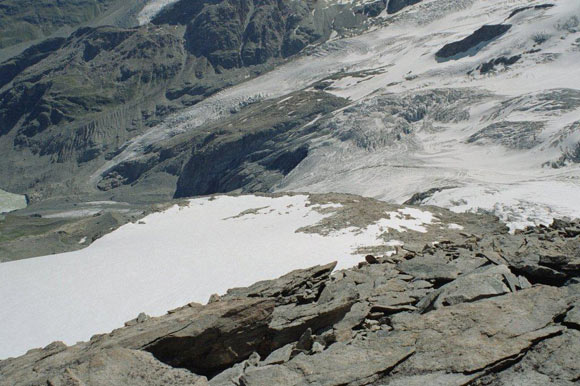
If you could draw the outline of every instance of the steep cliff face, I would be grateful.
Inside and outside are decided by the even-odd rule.
[[[0,144],[7,159],[2,178],[5,184],[15,191],[27,191],[44,175],[56,183],[65,183],[57,165],[67,165],[81,168],[90,161],[103,159],[144,127],[146,122],[170,111],[164,100],[164,92],[177,76],[191,76],[192,68],[184,66],[186,59],[181,37],[173,31],[147,28],[135,29],[123,29],[115,27],[82,28],[66,39],[55,40],[45,53],[43,49],[48,43],[30,49],[2,66],[12,68],[16,74],[0,92]],[[31,154],[28,165],[20,163],[24,154]],[[24,169],[26,178],[18,177]],[[23,169],[13,169],[18,163]]]
[[[233,119],[225,121],[227,128],[210,130],[207,136],[196,144],[179,175],[175,197],[184,197],[234,191],[253,192],[268,191],[278,183],[308,155],[309,141],[326,133],[312,121],[345,105],[346,101],[340,98],[330,97],[323,93],[296,93],[288,100],[282,100],[248,109]]]

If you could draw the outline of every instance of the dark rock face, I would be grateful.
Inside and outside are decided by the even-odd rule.
[[[494,70],[496,66],[501,65],[507,67],[513,65],[521,59],[521,55],[515,55],[510,57],[500,57],[493,59],[488,62],[482,64],[477,68],[481,74],[486,74]]]
[[[316,125],[303,127],[317,117],[344,105],[345,101],[321,92],[295,93],[291,100],[278,104],[277,102],[269,104],[265,107],[257,106],[236,114],[230,130],[221,126],[196,139],[192,146],[193,150],[180,173],[175,194],[175,198],[217,193],[222,193],[240,189],[245,192],[267,191],[298,165],[308,154],[307,139],[324,134]],[[220,135],[215,135],[215,130],[219,130]]]
[[[64,44],[65,40],[64,38],[55,38],[51,39],[48,39],[41,43],[26,50],[21,54],[7,61],[0,64],[0,89],[11,81],[19,74],[27,68],[39,62],[49,56],[53,52],[60,48]]]
[[[422,204],[422,202],[437,193],[447,189],[452,189],[456,187],[448,186],[448,187],[434,188],[432,188],[424,192],[415,193],[411,198],[404,202],[404,205],[418,205]]]
[[[523,7],[515,9],[508,17],[508,19],[509,19],[522,12],[531,9],[541,10],[542,9],[546,9],[550,8],[554,6],[554,4],[551,4],[547,3],[545,4],[539,4],[539,5]]]
[[[379,15],[386,7],[386,1],[384,0],[380,0],[371,3],[367,3],[363,5],[356,9],[355,8],[355,13],[363,14],[369,17],[375,17]]]
[[[388,14],[393,14],[398,12],[406,7],[416,4],[422,1],[423,0],[388,0],[387,9]]]
[[[108,160],[121,152],[124,144],[180,109],[191,106],[223,89],[248,79],[272,68],[276,63],[300,52],[308,45],[325,41],[333,30],[341,30],[343,21],[352,29],[370,16],[364,14],[355,16],[348,6],[338,4],[327,6],[314,2],[266,0],[219,0],[189,1],[181,0],[167,7],[149,25],[132,28],[109,26],[80,28],[68,37],[46,41],[1,64],[0,79],[0,148],[4,156],[4,168],[0,171],[3,187],[15,192],[25,192],[36,200],[70,192],[71,188],[94,193],[94,186],[86,185],[86,179]],[[178,150],[174,147],[157,157],[153,155],[110,171],[98,185],[100,190],[109,190],[135,182],[142,174],[154,167],[160,168],[164,182],[163,198],[169,198],[175,191],[175,181],[192,149],[185,149],[191,142],[186,141]],[[266,170],[262,180],[269,180],[271,174],[286,174],[304,158],[308,150],[300,143],[269,154],[273,158],[263,162],[257,168]],[[138,7],[132,2],[104,8],[100,11],[117,14],[116,7]],[[32,155],[25,164],[19,163],[24,153]],[[104,1],[86,0],[84,5],[99,3]],[[289,128],[278,127],[272,131],[279,133]]]
[[[297,53],[309,44],[318,41],[328,33],[328,26],[313,24],[309,6],[302,2],[285,2],[274,0],[255,0],[250,1],[234,0],[219,1],[206,0],[193,3],[183,0],[169,7],[152,21],[156,24],[181,24],[186,26],[185,38],[187,50],[197,57],[206,57],[213,66],[226,69],[264,63],[272,58],[287,57]]]
[[[55,53],[36,65],[22,70],[12,87],[0,94],[0,115],[3,119],[2,133],[6,133],[14,128],[17,120],[24,118],[24,122],[19,128],[20,137],[16,141],[19,145],[33,148],[33,152],[47,154],[58,153],[60,149],[47,147],[43,148],[35,148],[35,141],[28,140],[50,127],[85,118],[90,114],[102,112],[110,107],[116,107],[120,101],[130,101],[136,96],[136,84],[146,79],[146,84],[151,87],[167,81],[175,75],[179,69],[178,57],[170,61],[169,53],[178,50],[179,39],[169,34],[158,34],[155,39],[159,44],[160,50],[156,52],[136,49],[150,43],[142,31],[121,29],[112,27],[102,27],[97,29],[87,28],[79,30],[64,42],[60,41],[63,55]],[[148,59],[136,68],[135,59]],[[61,160],[67,157],[63,154],[58,154]],[[39,146],[48,141],[40,141]],[[52,146],[59,146],[53,142]]]
[[[548,227],[529,228],[514,235],[498,230],[481,236],[465,233],[455,237],[455,242],[443,240],[414,251],[402,249],[396,255],[375,258],[374,264],[362,263],[356,268],[331,274],[335,264],[294,271],[276,280],[259,282],[250,287],[233,289],[223,296],[213,296],[209,305],[190,304],[155,319],[142,315],[110,334],[94,336],[90,342],[69,347],[57,342],[42,349],[31,350],[24,356],[0,362],[0,385],[80,384],[225,385],[403,385],[416,384],[475,385],[482,384],[505,385],[523,382],[530,384],[573,385],[580,375],[578,338],[579,310],[580,222],[558,220]]]
[[[491,41],[506,33],[512,26],[508,24],[499,24],[495,25],[485,25],[478,29],[474,33],[459,41],[447,44],[438,51],[436,52],[435,56],[440,59],[456,59],[470,54],[470,51],[476,52]]]

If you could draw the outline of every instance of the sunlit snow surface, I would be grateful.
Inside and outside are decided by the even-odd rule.
[[[350,267],[362,260],[362,256],[353,254],[358,248],[386,243],[378,236],[391,230],[425,232],[425,226],[435,221],[432,213],[415,209],[402,209],[398,212],[386,213],[384,218],[364,229],[348,228],[326,235],[298,232],[300,228],[316,224],[329,215],[328,211],[339,210],[341,205],[310,205],[307,195],[296,195],[274,198],[251,196],[206,198],[194,199],[186,206],[175,206],[163,212],[150,215],[138,223],[126,225],[96,241],[86,249],[69,253],[0,264],[0,358],[22,354],[29,349],[46,345],[58,339],[70,344],[89,339],[94,334],[107,332],[122,325],[142,312],[152,315],[162,315],[168,310],[193,302],[205,303],[213,293],[223,293],[229,288],[249,285],[260,280],[275,278],[295,269],[338,261],[338,268]],[[401,245],[399,241],[391,240],[388,245]]]
[[[544,0],[425,0],[394,15],[381,14],[366,34],[342,39],[336,36],[310,53],[259,77],[225,90],[174,116],[127,144],[126,149],[92,176],[95,185],[101,173],[123,161],[140,157],[149,145],[229,115],[232,108],[253,101],[281,98],[294,91],[308,88],[315,82],[333,75],[335,80],[328,92],[352,100],[351,106],[330,116],[320,117],[313,123],[331,129],[332,134],[311,143],[308,157],[276,187],[274,191],[348,192],[399,203],[418,193],[434,187],[456,187],[436,195],[424,203],[444,205],[455,210],[491,210],[507,221],[511,228],[550,221],[552,217],[577,216],[580,210],[580,167],[573,163],[556,170],[547,166],[580,143],[580,110],[577,105],[564,107],[555,100],[542,99],[555,90],[580,91],[580,2],[573,0],[553,1],[553,8],[525,10],[508,19],[515,9],[543,4]],[[378,106],[387,97],[404,99],[422,93],[427,94],[436,89],[474,92],[472,99],[456,101],[457,114],[446,112],[453,119],[443,122],[437,117],[442,107],[426,103],[424,117],[411,124],[410,131],[400,141],[385,140],[400,118]],[[460,40],[486,24],[512,24],[509,31],[480,50],[457,60],[437,61],[434,54],[447,43]],[[468,139],[490,125],[503,122],[540,122],[544,126],[537,134],[526,134],[533,144],[509,146],[499,140],[489,139],[468,143]],[[500,65],[490,74],[479,74],[477,67],[495,58],[522,55],[521,59],[507,69]],[[401,110],[416,108],[413,103],[401,103]]]
[[[14,194],[4,191],[0,189],[0,213],[9,212],[20,209],[27,207],[27,200],[24,195],[20,195]]]
[[[179,0],[150,0],[143,9],[137,16],[138,21],[140,25],[143,25],[149,23],[163,8],[167,6],[178,1]]]

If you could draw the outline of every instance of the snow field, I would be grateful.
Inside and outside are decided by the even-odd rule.
[[[360,247],[385,244],[379,236],[391,229],[424,232],[425,226],[433,221],[433,216],[428,212],[411,209],[385,214],[385,218],[365,229],[349,228],[323,236],[319,234],[295,232],[300,228],[316,224],[330,214],[320,214],[321,210],[340,209],[340,205],[310,205],[306,195],[294,195],[275,198],[253,196],[202,198],[191,200],[187,206],[175,206],[163,212],[152,214],[137,223],[128,224],[107,235],[80,251],[0,264],[0,347],[0,358],[20,355],[29,349],[44,346],[59,339],[70,345],[89,338],[94,334],[107,332],[134,318],[141,312],[156,316],[191,302],[205,303],[213,293],[224,294],[228,288],[250,285],[257,281],[276,278],[292,270],[338,261],[338,269],[352,267],[364,258],[353,254]],[[391,240],[389,246],[401,245],[399,241]]]

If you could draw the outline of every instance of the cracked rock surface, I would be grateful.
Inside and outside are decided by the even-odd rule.
[[[222,296],[213,295],[208,305],[192,303],[154,319],[142,314],[122,328],[70,347],[58,342],[41,349],[30,350],[25,356],[0,362],[0,385],[101,385],[120,384],[241,386],[279,385],[574,385],[580,380],[579,345],[580,282],[579,278],[580,222],[557,220],[550,226],[541,226],[510,234],[499,228],[484,235],[462,233],[461,237],[397,251],[396,255],[368,257],[355,268],[334,272],[334,264],[295,271],[275,280],[259,282],[249,287],[232,289]]]

